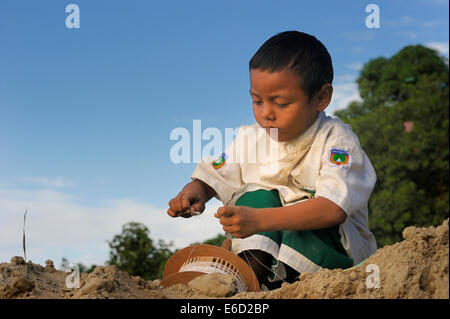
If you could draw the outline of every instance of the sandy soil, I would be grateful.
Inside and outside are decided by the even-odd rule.
[[[48,260],[45,266],[24,261],[22,257],[13,257],[10,263],[0,263],[0,298],[129,298],[282,298],[286,299],[307,298],[449,298],[449,251],[448,218],[441,226],[424,228],[408,227],[403,232],[404,240],[393,245],[381,248],[360,266],[346,270],[321,270],[313,274],[305,273],[300,276],[300,280],[292,284],[285,284],[280,288],[275,290],[255,293],[236,293],[236,287],[233,281],[225,275],[212,274],[199,277],[187,285],[179,284],[166,289],[159,286],[159,281],[146,281],[138,277],[134,277],[111,266],[99,266],[90,274],[82,273],[80,279],[80,288],[67,288],[66,281],[68,273],[54,269],[52,261]],[[376,270],[379,275],[377,280]]]

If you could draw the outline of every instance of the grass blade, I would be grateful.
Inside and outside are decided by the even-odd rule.
[[[26,264],[26,253],[25,236],[25,228],[26,216],[28,208],[27,208],[24,214],[23,231],[23,246],[24,258]]]

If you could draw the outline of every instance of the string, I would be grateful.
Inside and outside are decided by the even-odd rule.
[[[285,283],[289,283],[286,281],[272,269],[268,267],[257,258],[250,250],[246,250],[259,264],[271,273],[280,280],[284,282]],[[199,217],[203,213],[195,211],[190,207],[189,208],[189,213],[192,214],[192,217]],[[252,270],[255,275],[256,273],[251,264],[246,254],[243,254],[246,260],[246,262]],[[190,251],[189,255],[186,260],[189,260],[191,256],[199,245],[200,244],[196,244],[192,250]],[[225,235],[227,239],[228,238],[232,239],[233,237],[232,235],[225,231]],[[201,219],[202,223],[206,224],[206,222],[200,218],[195,218],[200,221]],[[254,276],[254,283],[256,287],[256,281],[256,275]]]
[[[268,267],[255,256],[251,251],[252,250],[248,250],[244,251],[247,252],[262,266],[276,277],[278,278],[285,283],[289,283],[286,281],[271,268]],[[246,254],[244,252],[243,256],[245,257],[246,261],[246,262],[255,274],[256,274],[255,271],[251,265],[248,258]],[[231,239],[233,239],[233,237],[229,232],[225,232],[225,237]],[[256,279],[256,275],[255,278],[253,279]]]
[[[205,221],[198,217],[203,213],[199,211],[194,211],[192,208],[192,206],[189,206],[188,211],[192,216],[191,218],[193,217],[197,217],[196,220],[201,220],[201,221],[205,226],[206,222]],[[200,244],[195,244],[193,249],[190,252],[186,260],[189,260],[191,256],[194,252],[195,250],[199,245]]]
[[[255,273],[248,259],[246,255],[244,253],[244,256],[246,260],[247,263],[254,273]],[[256,277],[256,274],[255,274],[254,280],[254,284],[255,286],[259,285],[257,283]]]
[[[286,281],[274,271],[270,268],[269,268],[256,257],[250,250],[246,250],[257,262],[275,276],[285,283],[289,283]],[[258,286],[258,283],[256,279],[256,275],[255,271],[251,265],[251,264],[246,254],[244,253],[243,255],[246,260],[246,262],[251,269],[255,275],[253,278],[254,286]],[[194,245],[185,261],[189,261],[191,257],[194,252],[194,251],[201,245],[198,244]]]
[[[192,255],[195,250],[199,245],[197,244],[198,245],[194,245],[193,249],[190,251],[189,255],[186,259],[186,261],[190,260],[191,255]]]
[[[285,283],[289,283],[286,281],[274,271],[270,268],[269,268],[256,257],[251,251],[252,250],[246,250],[245,252],[251,253],[250,254],[256,261],[270,272],[274,274],[273,275],[277,277],[282,281]],[[254,271],[245,253],[243,254],[247,261],[247,262],[252,270]]]

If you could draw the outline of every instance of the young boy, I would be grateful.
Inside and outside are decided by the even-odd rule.
[[[326,48],[313,36],[295,31],[288,31],[276,35],[266,41],[250,60],[250,92],[256,124],[241,127],[235,139],[217,161],[202,160],[195,169],[191,177],[193,181],[186,185],[178,195],[169,202],[168,214],[173,217],[190,217],[189,209],[202,213],[206,202],[214,197],[222,201],[225,206],[219,208],[214,216],[218,218],[225,231],[232,236],[232,250],[247,262],[254,270],[260,283],[271,289],[279,287],[282,281],[292,282],[301,272],[314,272],[322,268],[348,268],[361,262],[376,251],[375,238],[368,228],[368,200],[376,181],[376,174],[358,139],[349,126],[338,120],[325,115],[324,110],[329,105],[332,95],[333,68],[331,58]],[[264,129],[267,135],[275,129],[278,151],[267,160],[250,163],[244,160],[230,161],[228,157],[238,149],[254,154],[265,141],[261,134],[252,142],[243,143],[247,130],[255,128]]]

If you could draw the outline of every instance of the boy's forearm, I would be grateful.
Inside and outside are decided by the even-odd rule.
[[[343,223],[346,219],[346,213],[337,205],[328,199],[321,197],[317,197],[294,205],[283,207],[265,208],[257,209],[257,217],[259,225],[262,231],[289,230],[295,230],[299,231],[306,230],[313,230],[331,227]]]

